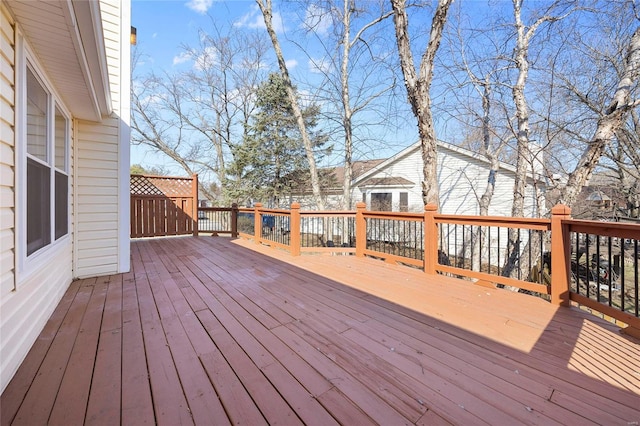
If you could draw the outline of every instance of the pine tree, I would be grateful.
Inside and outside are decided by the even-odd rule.
[[[288,204],[290,193],[304,191],[309,178],[309,168],[299,129],[288,99],[285,84],[280,74],[272,73],[259,87],[256,94],[256,111],[250,119],[243,142],[233,151],[233,161],[229,168],[233,176],[226,184],[230,197],[241,204],[251,201],[259,201],[268,206],[279,206]],[[315,130],[320,109],[315,104],[302,110],[315,148],[321,154],[326,151],[325,145],[327,138],[322,132]]]

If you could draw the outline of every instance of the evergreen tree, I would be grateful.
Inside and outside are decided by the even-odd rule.
[[[287,96],[286,88],[280,74],[272,73],[259,87],[256,94],[256,111],[252,116],[247,127],[243,142],[233,151],[233,161],[229,170],[232,175],[225,186],[231,198],[242,204],[250,200],[262,202],[269,206],[284,206],[289,204],[289,195],[293,192],[304,192],[307,188],[309,180],[309,168],[301,136]],[[318,105],[311,105],[302,111],[315,148],[319,154],[327,153],[325,146],[327,138],[322,132],[315,129],[320,111]]]

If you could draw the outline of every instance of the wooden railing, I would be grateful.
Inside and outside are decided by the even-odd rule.
[[[568,256],[568,276],[570,300],[624,322],[640,329],[639,313],[640,309],[640,276],[639,272],[640,254],[640,225],[632,224],[575,220],[566,219],[562,221],[566,237],[566,242],[569,247],[565,250]]]
[[[253,208],[235,208],[236,231],[239,236],[253,240],[257,243],[288,250],[293,256],[313,252],[375,257],[385,261],[423,269],[428,274],[444,274],[470,279],[480,284],[516,287],[539,295],[554,304],[568,306],[572,301],[640,330],[639,260],[640,225],[570,220],[570,208],[561,205],[554,207],[550,219],[444,215],[437,214],[435,205],[427,205],[424,213],[366,212],[364,203],[358,203],[356,211],[301,211],[299,203],[293,203],[290,209],[264,209],[260,203]],[[591,259],[583,266],[582,255]]]
[[[198,229],[199,233],[216,235],[221,234],[229,234],[233,237],[238,237],[238,231],[237,227],[238,223],[238,217],[237,217],[239,210],[235,203],[231,208],[219,207],[198,207]]]

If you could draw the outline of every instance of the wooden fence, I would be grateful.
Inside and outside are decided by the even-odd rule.
[[[178,177],[131,175],[130,185],[131,203],[131,238],[177,235],[198,235],[198,222],[197,218],[198,200],[198,179],[196,174],[191,177]]]

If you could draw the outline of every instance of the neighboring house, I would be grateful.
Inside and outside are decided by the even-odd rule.
[[[354,163],[354,178],[352,182],[352,197],[353,203],[365,201],[369,210],[424,212],[421,187],[423,166],[419,141],[388,159]],[[479,215],[479,200],[485,190],[489,176],[489,162],[481,154],[444,142],[438,142],[438,176],[440,188],[440,212],[444,214]],[[510,216],[514,190],[515,166],[500,162],[500,167],[495,177],[495,189],[489,210],[489,215]],[[544,199],[546,185],[540,173],[535,176],[529,172],[527,179],[525,209],[526,215],[536,217],[546,213]],[[328,208],[337,208],[342,200],[341,184],[343,177],[342,168],[335,168],[334,188],[325,188]],[[307,195],[303,197],[295,197],[305,208],[313,207]],[[541,172],[543,162],[537,161],[537,170]]]
[[[128,271],[130,266],[129,223],[130,0],[54,0],[44,1],[22,0],[0,0],[0,379],[0,391],[5,388],[73,279]]]

